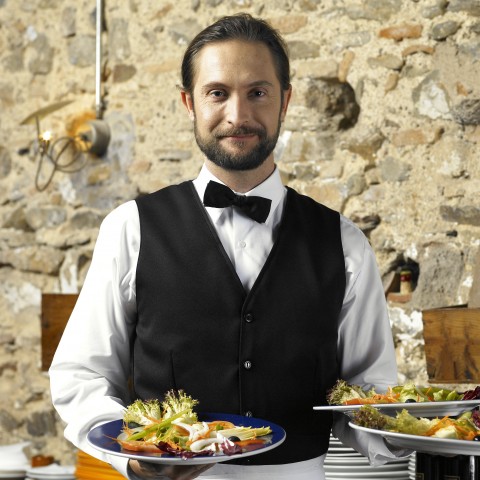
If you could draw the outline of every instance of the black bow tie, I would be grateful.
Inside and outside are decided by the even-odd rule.
[[[268,216],[270,210],[271,200],[263,197],[238,195],[225,185],[213,181],[209,181],[204,194],[204,205],[210,207],[223,208],[233,206],[239,209],[248,216],[259,223],[264,223]]]

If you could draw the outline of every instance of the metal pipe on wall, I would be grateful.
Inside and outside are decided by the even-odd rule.
[[[103,0],[96,0],[96,73],[95,77],[96,85],[96,118],[101,120],[103,113],[103,108],[101,86],[102,56],[102,42],[101,35],[102,31],[103,15]]]

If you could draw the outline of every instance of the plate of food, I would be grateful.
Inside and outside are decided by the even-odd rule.
[[[126,408],[123,419],[107,422],[92,429],[86,437],[92,447],[104,453],[153,463],[174,464],[178,463],[199,464],[206,464],[223,462],[260,454],[277,447],[286,439],[286,432],[279,426],[266,420],[239,415],[220,413],[195,413],[194,408],[198,402],[181,391],[168,391],[163,402],[156,400],[143,401],[137,400]]]
[[[412,383],[389,387],[385,393],[377,393],[375,389],[365,390],[358,386],[349,384],[340,379],[329,392],[327,397],[328,405],[314,406],[314,410],[325,410],[341,412],[351,416],[364,405],[372,405],[383,413],[394,415],[404,409],[415,415],[426,417],[447,416],[455,416],[467,410],[471,410],[480,405],[480,387],[464,392],[436,387],[419,387]]]
[[[365,405],[355,413],[349,425],[354,429],[372,434],[381,436],[391,444],[397,447],[405,448],[426,453],[452,455],[467,455],[480,456],[480,417],[480,413],[468,411],[455,418],[447,416],[432,419],[412,416],[408,411],[404,410],[393,417],[381,412],[371,405]]]
[[[351,427],[357,430],[381,436],[393,446],[436,455],[442,454],[447,455],[467,455],[480,456],[480,442],[444,438],[428,437],[377,430],[365,427],[361,427],[354,424],[350,423]]]
[[[401,403],[403,402],[384,404],[371,404],[381,411],[392,415],[401,410],[406,408],[411,414],[427,417],[446,416],[444,415],[454,416],[458,415],[466,410],[470,410],[480,405],[480,400],[467,400],[463,401],[444,401],[425,403]],[[339,405],[315,406],[313,410],[326,410],[342,412],[351,416],[362,407],[361,403],[356,405]]]

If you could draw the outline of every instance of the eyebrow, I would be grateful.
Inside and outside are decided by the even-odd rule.
[[[222,88],[226,89],[230,88],[225,84],[221,82],[217,82],[213,81],[215,82],[210,82],[202,86],[201,89],[202,92],[206,92],[212,89],[218,88]],[[255,81],[250,83],[246,86],[247,88],[262,87],[269,87],[273,88],[274,86],[272,83],[266,80],[258,80],[260,81]]]

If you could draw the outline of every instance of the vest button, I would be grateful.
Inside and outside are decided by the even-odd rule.
[[[247,323],[251,323],[253,320],[253,315],[251,313],[247,313],[244,318]]]
[[[252,365],[251,361],[248,360],[244,362],[244,368],[248,370],[249,369],[251,369]]]

